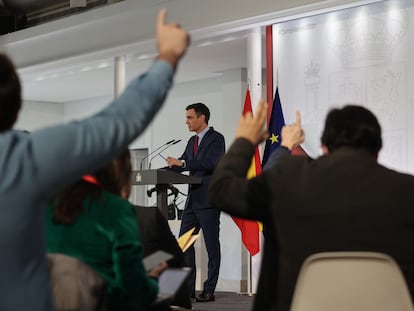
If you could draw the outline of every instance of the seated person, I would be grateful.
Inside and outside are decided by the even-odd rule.
[[[167,220],[157,207],[143,206],[135,206],[135,210],[139,227],[140,237],[144,250],[144,257],[149,255],[158,250],[162,250],[175,256],[168,261],[168,267],[182,267],[185,265],[183,252],[179,246],[175,237],[171,231]],[[191,309],[191,296],[187,285],[184,283],[177,292],[174,299],[171,303],[172,305],[181,307]]]
[[[144,251],[144,257],[149,255],[159,250],[162,250],[171,254],[175,257],[168,261],[168,267],[184,267],[184,256],[182,251],[178,244],[178,243],[169,226],[167,219],[163,216],[158,207],[146,206],[134,206],[138,223],[140,235],[140,239],[143,245]]]
[[[167,266],[165,262],[147,273],[142,262],[143,249],[139,237],[139,231],[135,215],[131,204],[120,196],[129,197],[131,172],[130,155],[128,150],[123,152],[109,164],[96,171],[94,175],[87,175],[81,180],[63,190],[56,198],[48,208],[46,220],[47,249],[48,253],[61,253],[77,258],[87,264],[99,274],[108,283],[108,310],[145,310],[156,300],[158,292],[158,277]]]

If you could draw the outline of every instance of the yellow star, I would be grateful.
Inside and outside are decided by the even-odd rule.
[[[275,135],[273,132],[270,138],[269,136],[269,140],[270,140],[272,144],[278,142],[279,142],[279,135]]]

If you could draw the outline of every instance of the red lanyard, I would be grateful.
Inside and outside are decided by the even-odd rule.
[[[102,187],[101,183],[93,176],[91,175],[84,175],[83,174],[82,179],[85,181],[89,183],[94,184],[100,187]]]

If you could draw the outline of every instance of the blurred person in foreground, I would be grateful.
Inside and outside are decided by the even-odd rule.
[[[17,310],[45,311],[54,310],[49,284],[46,260],[45,217],[46,207],[52,196],[66,185],[74,182],[87,172],[91,172],[108,162],[142,133],[162,106],[173,79],[175,68],[189,45],[189,34],[175,23],[166,24],[166,10],[160,10],[157,22],[157,38],[158,56],[147,72],[133,80],[121,95],[109,106],[93,116],[77,122],[36,130],[29,134],[12,130],[22,104],[20,81],[13,64],[6,55],[0,53],[0,208],[1,212],[0,223],[0,311]]]
[[[146,272],[142,262],[143,248],[139,236],[139,231],[134,209],[127,199],[130,193],[131,185],[131,166],[129,150],[126,150],[109,163],[90,175],[84,175],[82,179],[66,188],[54,199],[47,212],[46,221],[47,253],[59,253],[74,257],[87,264],[104,279],[107,285],[108,310],[145,310],[157,299],[158,287],[158,279],[162,271],[167,267],[166,263]]]
[[[234,143],[216,169],[211,184],[209,196],[214,205],[231,215],[261,221],[275,238],[273,246],[277,253],[277,260],[270,266],[262,265],[260,279],[259,286],[271,288],[267,293],[266,305],[254,302],[253,310],[289,310],[296,281],[302,263],[311,254],[328,251],[370,251],[386,253],[391,256],[399,263],[412,295],[414,291],[414,217],[413,203],[414,177],[385,168],[377,163],[377,157],[382,145],[381,128],[375,116],[367,108],[351,105],[329,111],[321,139],[324,155],[315,160],[291,156],[281,157],[276,165],[249,181],[245,177],[256,145],[267,137],[267,132],[263,130],[266,120],[267,106],[261,101],[254,117],[250,114],[241,117]],[[305,140],[298,112],[296,122],[282,129],[282,148],[293,149]],[[271,282],[263,276],[271,269],[277,269],[277,279]],[[265,278],[269,284],[260,284]]]

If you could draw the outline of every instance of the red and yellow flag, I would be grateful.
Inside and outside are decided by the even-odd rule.
[[[239,228],[241,232],[242,237],[242,241],[245,246],[249,252],[251,256],[256,255],[260,250],[259,227],[259,222],[232,217],[234,221]],[[255,153],[251,164],[247,174],[247,178],[249,179],[260,174],[262,170],[259,150],[256,145]],[[244,104],[243,115],[248,112],[252,112],[252,108],[250,94],[249,90],[247,90]]]

